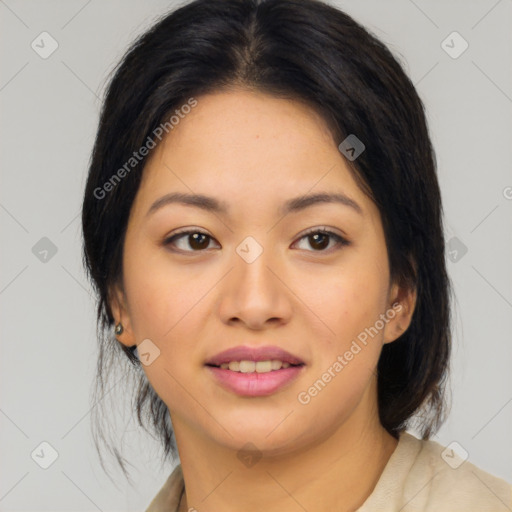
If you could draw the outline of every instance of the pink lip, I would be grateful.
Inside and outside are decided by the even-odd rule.
[[[304,364],[300,366],[291,366],[287,368],[283,368],[265,373],[244,373],[232,371],[228,369],[222,369],[215,366],[208,366],[206,367],[213,375],[223,387],[241,396],[250,396],[254,397],[270,395],[274,393],[296,378],[304,368]]]
[[[238,346],[219,353],[206,362],[206,367],[223,387],[241,396],[265,396],[274,393],[296,378],[304,368],[305,364],[301,359],[276,346],[268,346],[251,348],[247,346]],[[256,361],[277,360],[290,363],[290,365],[298,365],[263,373],[243,373],[220,368],[220,364],[243,360]]]
[[[238,361],[245,360],[254,361],[279,360],[283,362],[287,362],[294,365],[301,365],[305,364],[302,360],[286,351],[276,346],[253,347],[243,346],[238,346],[226,350],[217,354],[207,361],[205,364],[211,366],[219,366],[224,363],[227,363],[231,361]]]

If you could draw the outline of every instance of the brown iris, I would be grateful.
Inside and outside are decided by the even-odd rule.
[[[205,249],[208,247],[209,243],[209,236],[201,233],[195,233],[190,235],[189,236],[189,240],[190,246],[192,249],[199,250]]]
[[[308,236],[309,239],[312,247],[320,250],[323,249],[328,246],[329,242],[329,235],[324,234],[320,233],[316,233]]]

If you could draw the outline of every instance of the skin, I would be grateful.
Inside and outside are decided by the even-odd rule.
[[[185,479],[186,497],[179,510],[216,511],[350,511],[360,506],[372,491],[398,442],[379,424],[375,370],[383,344],[395,341],[409,326],[416,299],[415,292],[391,283],[385,239],[380,214],[374,203],[360,190],[323,119],[304,104],[251,91],[236,89],[198,97],[198,104],[151,153],[129,219],[124,248],[122,283],[112,289],[112,311],[125,330],[117,339],[129,347],[149,338],[161,353],[149,366],[142,366],[152,386],[169,408]],[[297,379],[268,397],[242,397],[222,388],[204,366],[209,357],[236,345],[277,345],[300,357],[306,363]],[[306,406],[297,401],[298,393],[305,391],[348,349],[359,333],[371,326],[397,302],[403,307],[368,343]],[[215,214],[186,204],[169,204],[147,216],[150,205],[169,192],[201,193],[227,202],[231,215]],[[359,203],[362,214],[343,204],[323,203],[284,216],[277,211],[285,200],[321,191],[342,193]],[[235,250],[248,235],[262,246],[264,252],[250,265]],[[164,240],[183,227],[208,233],[200,245],[186,236],[167,246]],[[327,228],[351,242],[342,247],[333,237],[317,241],[303,234],[309,228]],[[248,441],[254,444],[262,457],[257,463],[247,468],[236,455]]]

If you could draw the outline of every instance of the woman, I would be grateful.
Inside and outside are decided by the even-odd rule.
[[[84,259],[97,293],[100,332],[99,389],[104,390],[108,363],[125,356],[139,370],[136,409],[140,425],[148,417],[163,446],[163,456],[179,455],[179,463],[147,511],[265,511],[500,510],[511,505],[511,487],[428,439],[445,418],[444,388],[450,352],[450,288],[445,266],[441,199],[423,105],[409,79],[386,47],[342,11],[315,0],[195,0],[164,17],[134,44],[118,67],[106,94],[83,203]],[[416,421],[422,440],[404,431]]]

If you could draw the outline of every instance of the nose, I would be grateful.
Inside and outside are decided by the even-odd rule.
[[[289,322],[292,314],[292,293],[286,282],[282,264],[277,263],[270,250],[265,250],[256,260],[249,263],[235,253],[233,258],[234,266],[223,281],[223,285],[219,291],[220,302],[219,313],[224,323],[234,325],[238,323],[243,325],[252,330],[259,330],[274,326],[284,325]]]

